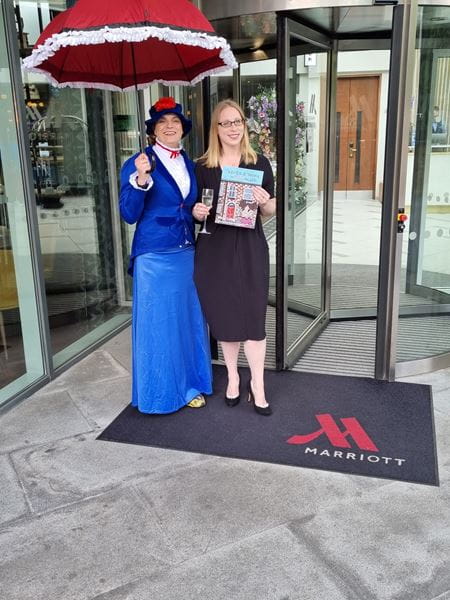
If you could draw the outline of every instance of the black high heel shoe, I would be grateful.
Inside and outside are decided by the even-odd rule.
[[[228,397],[225,393],[225,402],[227,406],[232,407],[236,406],[240,401],[241,398],[239,394],[237,397],[232,398]]]
[[[240,401],[241,400],[240,393],[235,397],[232,398],[228,397],[226,393],[224,399],[227,406],[232,407],[236,406]]]
[[[254,396],[251,385],[251,379],[250,381],[249,379],[247,389],[248,387],[248,402],[253,402],[253,407],[255,411],[259,414],[264,416],[268,416],[272,414],[272,410],[270,406],[271,405],[264,406],[266,407],[261,407],[256,405]]]

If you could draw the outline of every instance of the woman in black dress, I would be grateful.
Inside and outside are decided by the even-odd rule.
[[[260,215],[269,216],[275,213],[274,180],[270,162],[263,156],[258,155],[251,149],[245,116],[240,106],[231,100],[224,100],[218,104],[212,114],[208,150],[199,160],[196,167],[199,199],[203,188],[213,188],[214,200],[211,210],[199,201],[194,205],[193,214],[199,222],[207,218],[206,226],[211,235],[198,235],[195,258],[194,277],[201,303],[213,337],[220,341],[228,373],[228,382],[224,401],[230,406],[235,406],[240,400],[240,384],[237,363],[241,341],[251,372],[251,377],[247,385],[249,401],[253,401],[254,407],[259,414],[270,415],[271,409],[265,398],[264,383],[264,364],[266,349],[265,321],[268,295],[269,275],[269,258],[268,245],[264,235]],[[254,198],[259,206],[255,229],[250,229],[214,223],[222,170],[223,166],[240,167],[264,171],[262,186],[254,189]]]

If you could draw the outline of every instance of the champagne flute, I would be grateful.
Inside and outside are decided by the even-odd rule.
[[[202,202],[205,206],[210,207],[212,206],[214,194],[214,190],[212,189],[207,188],[203,188],[202,193]],[[206,229],[206,224],[207,216],[205,216],[202,229],[198,232],[200,233],[209,234],[211,233]]]

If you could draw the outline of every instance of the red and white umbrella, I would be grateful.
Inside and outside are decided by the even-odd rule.
[[[152,83],[180,85],[194,85],[205,77],[236,67],[237,63],[226,40],[216,34],[212,26],[203,14],[188,0],[79,0],[76,4],[53,19],[40,36],[31,53],[23,62],[25,70],[44,74],[55,87],[91,87],[119,91],[145,87]]]

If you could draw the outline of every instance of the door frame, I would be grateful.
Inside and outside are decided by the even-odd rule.
[[[394,380],[396,373],[396,352],[398,332],[402,234],[398,228],[399,209],[404,209],[405,201],[407,140],[409,132],[409,104],[412,91],[413,71],[418,1],[412,0],[404,4],[394,6],[392,26],[386,140],[378,286],[376,342],[374,378],[382,380]],[[330,321],[332,217],[335,147],[335,119],[337,76],[337,53],[339,42],[278,14],[277,62],[277,93],[279,98],[285,97],[289,50],[289,35],[293,31],[308,41],[330,47],[328,77],[328,116],[326,120],[326,169],[324,229],[325,258],[323,267],[324,311],[291,347],[287,348],[287,280],[285,264],[285,235],[287,200],[286,168],[280,169],[277,181],[277,197],[282,200],[277,208],[277,292],[276,369],[291,367],[306,348]],[[284,132],[279,137],[277,147],[277,161],[286,164],[285,136],[287,117],[284,105],[280,106],[278,114],[278,132]]]
[[[287,328],[287,319],[289,306],[288,295],[288,271],[286,261],[286,234],[288,203],[288,170],[289,166],[288,155],[288,113],[284,102],[278,102],[277,125],[277,163],[283,167],[277,170],[277,193],[276,282],[276,330],[275,349],[276,369],[280,370],[292,367],[304,351],[318,336],[330,321],[331,265],[332,235],[332,200],[334,177],[335,144],[330,142],[335,137],[335,111],[337,71],[337,44],[327,36],[278,13],[277,18],[277,98],[286,99],[287,84],[289,73],[290,37],[294,36],[322,50],[326,50],[328,55],[327,66],[327,83],[326,102],[324,163],[324,189],[322,243],[322,305],[313,321],[294,342],[288,345]]]
[[[405,207],[406,178],[409,128],[412,89],[417,17],[417,0],[410,3],[395,6],[393,10],[387,120],[386,129],[386,147],[384,167],[384,178],[377,307],[378,311],[377,318],[374,378],[384,380],[395,380],[396,372],[396,358],[398,331],[402,240],[403,233],[399,231],[398,222],[399,210]]]

